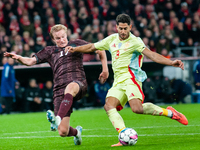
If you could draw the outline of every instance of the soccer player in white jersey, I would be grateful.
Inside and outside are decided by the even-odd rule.
[[[180,60],[173,60],[168,59],[157,53],[153,52],[146,47],[141,39],[141,38],[134,36],[130,31],[132,26],[130,17],[126,14],[121,14],[117,16],[116,21],[117,25],[116,26],[118,33],[110,35],[101,41],[93,44],[88,44],[83,46],[77,47],[66,47],[66,51],[68,50],[72,52],[92,52],[98,50],[109,50],[112,56],[112,67],[114,74],[114,81],[113,85],[107,94],[106,98],[106,102],[104,108],[111,122],[114,127],[119,133],[126,127],[122,118],[117,111],[122,109],[127,102],[128,101],[131,108],[134,113],[140,114],[144,114],[162,116],[166,116],[179,122],[184,125],[188,125],[188,120],[184,115],[180,113],[170,106],[165,109],[151,103],[143,103],[144,99],[144,94],[142,90],[142,83],[147,77],[145,72],[141,68],[142,64],[143,56],[144,55],[149,58],[154,62],[175,67],[179,67],[184,71],[184,63]],[[111,146],[121,146],[121,144],[119,143]]]

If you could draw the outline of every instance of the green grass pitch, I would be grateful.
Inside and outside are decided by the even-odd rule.
[[[102,109],[82,110],[74,111],[71,116],[70,124],[74,127],[80,124],[83,128],[82,137],[83,140],[82,145],[75,146],[73,142],[73,137],[67,137],[63,138],[59,136],[58,132],[54,132],[50,131],[50,124],[46,118],[46,112],[34,113],[28,113],[5,115],[0,115],[0,150],[122,150],[130,149],[139,150],[192,150],[200,150],[200,104],[181,104],[172,106],[187,116],[189,123],[186,127],[176,121],[163,116],[140,115],[132,113],[131,108],[124,108],[120,113],[124,120],[127,127],[130,127],[136,130],[138,134],[138,141],[135,146],[112,147],[110,146],[118,142],[118,133],[111,124],[104,110]],[[166,108],[166,105],[161,107]]]

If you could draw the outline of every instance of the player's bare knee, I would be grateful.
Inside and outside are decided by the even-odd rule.
[[[62,126],[58,131],[60,136],[62,137],[66,137],[68,134],[68,130],[66,128],[62,128]]]
[[[137,114],[143,114],[143,107],[132,107],[132,111]]]
[[[78,92],[80,87],[79,86],[76,82],[71,82],[65,89],[64,94],[70,93],[68,94],[71,94],[74,98]]]
[[[107,112],[109,110],[109,106],[106,102],[104,105],[104,110]]]

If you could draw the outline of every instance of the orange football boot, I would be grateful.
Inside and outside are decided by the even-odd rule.
[[[173,107],[169,106],[165,109],[171,110],[173,114],[172,119],[176,120],[182,124],[185,125],[189,124],[188,123],[188,121],[186,117],[181,113],[175,110]]]

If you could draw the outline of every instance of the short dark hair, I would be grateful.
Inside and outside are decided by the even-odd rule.
[[[116,22],[118,26],[119,24],[120,23],[127,23],[129,26],[131,22],[131,19],[129,15],[125,14],[121,14],[116,17]]]

